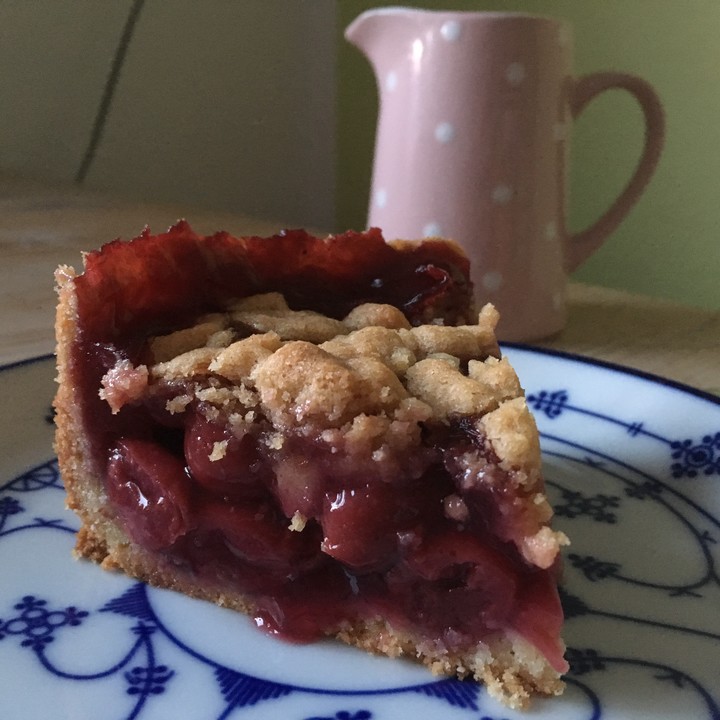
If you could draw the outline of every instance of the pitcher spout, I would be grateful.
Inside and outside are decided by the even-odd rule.
[[[358,48],[373,65],[377,65],[383,52],[397,44],[405,26],[408,14],[414,11],[403,7],[386,7],[367,10],[359,15],[346,29],[344,33],[346,40]]]

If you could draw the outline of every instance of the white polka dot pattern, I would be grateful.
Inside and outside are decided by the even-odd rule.
[[[562,141],[566,139],[568,134],[568,128],[567,123],[563,122],[557,122],[553,127],[553,136],[554,140],[558,142]]]
[[[423,227],[422,234],[424,238],[434,237],[438,237],[442,236],[442,229],[438,222],[430,222]]]
[[[561,24],[558,33],[558,44],[562,47],[567,47],[570,42],[570,35],[571,37],[570,28],[565,24]]]
[[[495,292],[500,289],[503,281],[503,278],[501,273],[497,271],[491,271],[484,274],[482,278],[482,284],[484,289],[489,292]]]
[[[511,187],[506,184],[497,184],[492,191],[492,199],[494,203],[502,205],[509,203],[513,196],[513,191]]]
[[[371,44],[364,35],[361,44],[376,70],[381,96],[369,224],[382,228],[387,237],[451,237],[467,251],[478,302],[490,299],[504,315],[501,328],[504,339],[532,339],[558,330],[564,320],[565,242],[568,236],[564,214],[566,159],[573,123],[567,91],[572,72],[570,27],[558,20],[513,18],[511,13],[469,13],[395,8],[392,23],[402,16],[404,21],[375,35]]]
[[[434,134],[437,140],[442,143],[449,143],[455,136],[455,128],[450,122],[442,122],[436,126]]]
[[[511,85],[516,86],[520,85],[525,80],[526,74],[525,66],[519,62],[514,62],[507,66],[505,74],[507,80]]]
[[[457,21],[447,21],[440,27],[440,33],[444,40],[451,42],[457,41],[459,39],[461,32],[461,24]]]

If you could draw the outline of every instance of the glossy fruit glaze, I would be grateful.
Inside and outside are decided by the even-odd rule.
[[[278,450],[265,440],[272,429],[261,416],[245,428],[232,428],[196,400],[184,413],[169,415],[164,400],[183,392],[182,386],[157,386],[144,400],[113,415],[97,395],[101,376],[121,359],[143,360],[145,338],[190,324],[199,313],[220,310],[231,298],[270,290],[283,291],[291,307],[312,309],[340,318],[360,302],[385,302],[401,308],[412,322],[421,322],[428,311],[445,307],[449,314],[467,302],[467,262],[446,245],[432,243],[416,251],[399,252],[386,245],[378,231],[351,233],[324,242],[297,230],[269,239],[235,239],[223,234],[201,239],[182,223],[161,236],[144,235],[129,243],[115,242],[87,258],[85,273],[76,279],[79,335],[74,352],[75,377],[99,475],[104,476],[108,495],[131,538],[147,549],[160,552],[210,586],[231,588],[254,597],[258,625],[295,640],[312,640],[348,618],[384,616],[400,627],[416,629],[457,649],[497,630],[515,630],[536,645],[559,671],[565,668],[558,639],[562,615],[556,591],[556,569],[543,571],[527,566],[512,543],[512,532],[522,519],[513,517],[513,500],[500,494],[464,493],[452,459],[468,450],[489,455],[483,438],[465,432],[459,424],[450,430],[427,429],[425,441],[407,464],[407,473],[384,483],[366,472],[366,466],[320,441],[320,427],[289,436]],[[213,461],[208,458],[219,442],[224,456]],[[299,526],[289,529],[289,517],[299,509]],[[467,512],[446,513],[448,501]]]
[[[458,440],[458,432],[434,434],[432,444],[422,449],[424,460],[420,478],[399,475],[389,483],[349,469],[353,464],[323,443],[318,436],[288,436],[282,450],[271,450],[262,437],[271,429],[258,421],[240,438],[217,418],[206,419],[201,403],[183,413],[187,421],[181,430],[174,426],[145,436],[118,439],[108,466],[107,485],[108,494],[132,539],[147,548],[162,552],[212,585],[218,581],[256,597],[258,622],[267,630],[298,641],[314,639],[349,617],[383,614],[400,627],[421,627],[425,633],[455,645],[512,627],[559,663],[557,641],[561,620],[555,587],[555,572],[528,568],[512,542],[499,539],[513,507],[504,495],[462,491],[462,478],[454,476],[451,463],[443,460],[468,451],[466,440]],[[459,496],[469,508],[468,520],[460,523],[445,516],[444,499]],[[302,531],[289,530],[289,508],[301,508],[305,524]],[[228,441],[225,457],[212,462],[207,459],[215,443]]]

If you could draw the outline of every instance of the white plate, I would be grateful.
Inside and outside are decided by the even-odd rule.
[[[509,346],[507,353],[518,370],[541,431],[548,489],[556,509],[557,525],[573,539],[566,555],[564,598],[568,655],[572,668],[563,698],[538,701],[529,714],[515,713],[492,701],[478,685],[434,678],[413,664],[376,658],[330,643],[296,647],[262,635],[245,617],[165,591],[155,590],[70,557],[76,518],[63,509],[63,492],[51,451],[52,429],[49,407],[54,390],[52,359],[44,358],[0,368],[0,393],[5,407],[0,441],[0,717],[15,720],[42,718],[62,720],[198,719],[393,720],[433,718],[495,720],[518,718],[569,720],[652,718],[720,719],[720,403],[709,396],[662,380],[576,358]]]

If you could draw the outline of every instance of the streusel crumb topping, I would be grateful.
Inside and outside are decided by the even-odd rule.
[[[165,403],[169,413],[182,413],[200,400],[205,416],[214,420],[222,416],[240,437],[257,417],[265,418],[275,430],[262,440],[270,449],[281,450],[287,433],[313,433],[336,452],[343,451],[355,463],[373,463],[381,476],[391,476],[422,443],[422,426],[451,426],[463,418],[470,423],[512,483],[530,493],[540,484],[540,449],[533,421],[515,372],[499,352],[494,332],[498,316],[492,305],[482,308],[476,325],[454,326],[432,325],[412,327],[396,307],[369,303],[355,308],[342,322],[313,312],[291,310],[280,293],[269,293],[238,300],[225,312],[202,317],[194,326],[151,339],[147,345],[152,359],[149,369],[122,361],[104,376],[102,395],[115,411],[139,397],[148,386],[182,384],[183,389]],[[484,470],[490,461],[475,447],[453,458],[470,487],[498,483],[497,473]],[[536,565],[549,561],[564,540],[559,533],[545,530],[526,539],[522,553]],[[535,519],[547,520],[551,513],[546,498],[537,493]],[[465,509],[451,496],[445,505],[448,516],[461,518]],[[223,447],[215,447],[211,460],[222,457]]]
[[[516,375],[505,359],[500,359],[494,331],[498,315],[492,306],[483,307],[476,325],[456,326],[428,325],[412,328],[399,310],[389,305],[371,304],[359,305],[342,322],[313,312],[291,310],[280,293],[266,293],[236,301],[227,312],[201,317],[194,326],[150,339],[148,346],[152,360],[149,371],[142,366],[134,368],[123,360],[103,377],[103,394],[115,411],[141,394],[148,381],[203,380],[195,393],[205,401],[220,406],[260,407],[277,427],[288,427],[309,423],[339,428],[361,415],[392,418],[409,396],[419,400],[423,419],[447,424],[456,416],[483,416],[482,428],[507,466],[527,472],[529,482],[539,466],[539,448],[527,446],[525,426],[533,421],[521,397],[522,391]],[[188,404],[186,395],[169,401],[168,410],[179,414]],[[251,334],[236,340],[238,333]],[[219,382],[206,383],[211,377]]]
[[[154,360],[149,372],[151,379],[168,381],[213,377],[248,389],[244,401],[249,407],[258,403],[274,424],[284,428],[310,423],[340,428],[359,415],[391,417],[408,397],[413,396],[422,403],[424,419],[447,423],[456,415],[481,415],[496,409],[500,403],[522,393],[516,377],[508,363],[495,357],[499,352],[494,333],[497,314],[490,305],[481,310],[477,325],[457,326],[431,325],[412,327],[398,309],[388,305],[366,304],[353,309],[342,322],[313,312],[291,310],[280,293],[266,293],[235,302],[226,314],[207,315],[192,327],[151,339],[149,348]],[[227,404],[222,384],[207,401]],[[254,333],[230,342],[238,333]],[[114,384],[109,372],[104,382]],[[182,411],[179,403],[174,404],[173,411]],[[236,391],[232,399],[243,401]]]

